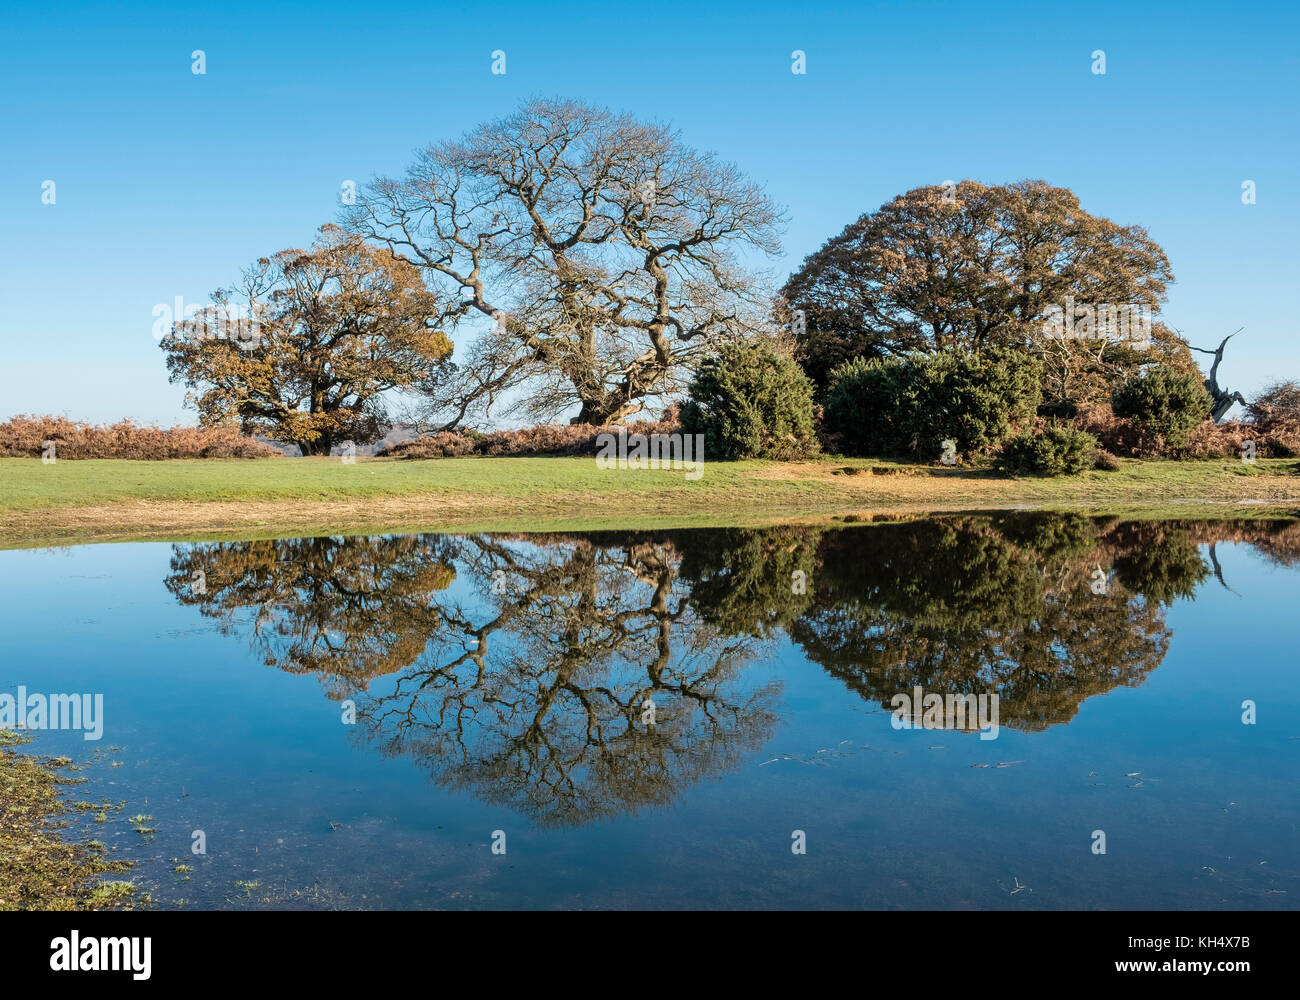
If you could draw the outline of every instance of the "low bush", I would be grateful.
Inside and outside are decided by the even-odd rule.
[[[825,404],[825,428],[846,454],[939,459],[945,440],[953,441],[959,454],[985,453],[1005,440],[1019,426],[1032,422],[1041,399],[1041,367],[1035,358],[1022,351],[994,349],[977,354],[957,350],[887,359],[855,359],[835,369]]]
[[[1202,380],[1194,374],[1159,365],[1120,384],[1112,393],[1112,409],[1116,416],[1130,418],[1145,432],[1159,437],[1167,447],[1177,449],[1187,444],[1194,429],[1210,416],[1213,401]]]
[[[1027,431],[1005,442],[993,465],[998,471],[1015,476],[1049,476],[1074,475],[1094,467],[1098,443],[1095,437],[1067,424],[1053,424],[1038,432]]]
[[[789,460],[809,456],[817,451],[813,397],[814,385],[796,362],[761,343],[724,344],[717,356],[702,364],[680,413],[683,432],[704,435],[705,452],[710,458],[728,460],[755,458]]]
[[[1100,471],[1121,471],[1122,464],[1117,456],[1102,448],[1097,448],[1094,455],[1094,468]]]

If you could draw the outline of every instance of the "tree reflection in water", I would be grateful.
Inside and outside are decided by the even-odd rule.
[[[395,673],[380,694],[358,695],[358,723],[385,753],[410,755],[442,782],[523,812],[545,825],[570,825],[673,801],[681,788],[738,766],[745,752],[763,745],[773,730],[779,686],[744,684],[741,668],[762,643],[721,632],[701,620],[679,580],[680,555],[671,541],[620,535],[620,540],[552,536],[540,538],[422,536],[412,541],[427,557],[398,560],[382,578],[384,586],[401,595],[400,607],[371,600],[388,539],[363,538],[177,546],[168,585],[180,598],[236,628],[241,608],[251,613],[254,638],[268,660],[294,672],[315,670],[328,680],[336,698],[347,695],[346,681],[360,689],[380,673]],[[425,638],[419,650],[380,652],[375,636],[407,637],[408,623]],[[474,591],[456,598],[437,592],[462,573]],[[368,616],[375,627],[353,641],[333,634],[343,624],[365,630]],[[206,594],[191,591],[193,570],[203,569]],[[318,655],[332,649],[339,661],[322,667]],[[331,585],[325,581],[341,571],[348,577]],[[285,581],[271,583],[280,564]]]
[[[800,527],[533,535],[335,537],[176,545],[166,585],[179,600],[220,621],[225,631],[245,633],[267,664],[320,677],[330,697],[356,699],[361,738],[390,755],[408,755],[440,782],[524,813],[541,825],[575,825],[669,803],[698,780],[731,770],[770,739],[777,723],[781,687],[744,668],[786,638],[858,696],[876,707],[917,686],[937,694],[998,694],[1002,725],[1031,731],[1070,721],[1084,700],[1120,685],[1137,686],[1163,660],[1171,639],[1164,612],[1175,599],[1191,597],[1212,572],[1198,546],[1223,540],[1249,542],[1278,564],[1294,564],[1300,543],[1295,522],[1127,522],[1070,515],[952,516],[838,528]]]

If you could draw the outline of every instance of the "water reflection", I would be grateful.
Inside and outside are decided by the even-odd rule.
[[[916,686],[940,694],[998,694],[1002,725],[1032,732],[1070,721],[1086,699],[1122,685],[1139,685],[1163,661],[1171,641],[1165,609],[1215,578],[1226,587],[1214,547],[1219,541],[1246,541],[1274,562],[1291,566],[1300,559],[1300,531],[1295,522],[1130,522],[1066,515],[957,516],[836,528],[713,529],[554,535],[340,537],[175,545],[166,585],[176,597],[248,639],[268,665],[319,677],[331,699],[355,698],[361,739],[387,754],[410,756],[439,782],[524,813],[541,825],[569,826],[671,802],[701,778],[723,774],[770,739],[779,720],[781,690],[749,667],[783,636],[874,709]]]
[[[332,697],[345,697],[380,673],[397,675],[380,690],[358,697],[358,721],[368,738],[390,755],[409,754],[445,785],[471,789],[486,800],[507,805],[546,825],[576,824],[648,805],[666,805],[698,778],[735,768],[743,752],[761,746],[773,729],[778,686],[740,684],[741,668],[758,646],[746,637],[730,635],[703,621],[679,581],[679,550],[666,540],[549,537],[537,543],[507,537],[409,536],[394,550],[389,539],[357,538],[176,546],[167,585],[179,598],[237,630],[247,620],[266,660],[293,672],[316,671],[327,681]],[[455,576],[464,574],[473,592],[440,594]],[[204,592],[193,589],[197,570]]]
[[[928,692],[959,695],[997,692],[1003,726],[1036,731],[1072,719],[1083,700],[1121,685],[1137,685],[1164,659],[1170,639],[1163,610],[1174,594],[1189,594],[1206,573],[1194,546],[1181,531],[1160,536],[1134,524],[1107,531],[1078,516],[930,521],[837,534],[824,540],[818,601],[791,626],[791,635],[811,657],[868,702],[885,705],[895,693],[919,686]]]

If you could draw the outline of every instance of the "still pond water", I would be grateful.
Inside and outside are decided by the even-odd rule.
[[[1300,522],[1138,522],[1053,515],[974,515],[829,528],[717,529],[583,534],[333,537],[235,542],[103,545],[0,553],[0,693],[102,693],[104,738],[63,731],[37,732],[32,750],[90,762],[73,798],[126,806],[72,828],[138,863],[132,878],[166,908],[1300,908]],[[918,689],[925,694],[983,696],[999,727],[903,728],[892,709]],[[190,851],[201,830],[207,854]]]

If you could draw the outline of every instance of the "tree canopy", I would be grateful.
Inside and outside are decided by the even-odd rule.
[[[447,337],[429,323],[437,308],[417,269],[382,248],[373,247],[329,224],[309,249],[286,249],[247,268],[235,287],[214,292],[213,304],[191,317],[180,317],[162,343],[171,380],[191,387],[187,399],[197,405],[201,425],[237,425],[245,433],[261,433],[299,446],[304,454],[326,454],[338,442],[370,443],[387,431],[386,392],[427,388],[437,380],[453,349]]]
[[[1165,254],[1141,226],[1124,227],[1083,210],[1075,193],[1036,179],[992,187],[970,180],[949,186],[930,185],[913,189],[853,222],[805,260],[781,290],[790,311],[803,311],[797,334],[801,361],[822,388],[831,369],[854,356],[878,357],[959,347],[977,351],[987,346],[1033,344],[1042,340],[1042,322],[1050,307],[1073,302],[1141,307],[1156,312],[1173,277]]]
[[[765,324],[770,299],[740,257],[776,252],[779,212],[760,187],[746,179],[736,167],[688,147],[669,129],[573,101],[533,100],[508,117],[483,125],[459,140],[438,143],[421,150],[403,178],[378,180],[363,191],[346,215],[348,228],[420,270],[439,299],[441,321],[452,331],[475,319],[492,325],[473,343],[456,387],[432,400],[433,416],[448,428],[496,402],[548,420],[575,410],[573,423],[613,423],[685,387],[692,365],[722,339],[744,335]]]

